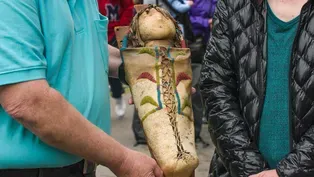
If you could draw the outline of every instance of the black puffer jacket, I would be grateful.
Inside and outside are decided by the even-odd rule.
[[[266,170],[268,166],[258,149],[257,144],[259,133],[259,127],[265,92],[267,58],[266,57],[266,32],[265,23],[266,7],[264,1],[252,0],[219,0],[214,20],[213,34],[208,47],[203,64],[201,83],[201,87],[205,102],[209,123],[209,129],[213,142],[216,147],[216,152],[212,160],[209,177],[245,177]],[[302,9],[298,31],[294,43],[290,66],[290,115],[289,119],[291,124],[291,152],[280,163],[276,169],[280,177],[314,177],[314,12],[313,1],[310,0]]]

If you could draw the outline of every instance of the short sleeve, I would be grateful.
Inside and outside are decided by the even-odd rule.
[[[0,86],[3,85],[16,83],[45,78],[47,63],[44,54],[44,38],[42,33],[39,12],[38,5],[36,0],[0,0],[0,72]]]

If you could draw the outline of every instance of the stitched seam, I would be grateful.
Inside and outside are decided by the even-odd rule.
[[[47,69],[47,67],[43,66],[34,66],[32,67],[22,68],[6,71],[0,72],[0,76],[1,75],[17,72],[26,71],[36,69]]]

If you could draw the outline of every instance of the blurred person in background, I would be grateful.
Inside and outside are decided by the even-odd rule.
[[[143,4],[143,0],[133,0],[133,2],[135,5],[138,4]]]
[[[192,5],[193,5],[193,1],[179,0],[143,0],[143,4],[153,4],[158,5],[158,6],[163,8],[169,11],[174,18],[175,18],[177,12],[182,13],[188,12]]]
[[[217,0],[194,0],[194,3],[189,12],[191,23],[193,28],[193,32],[195,39],[201,39],[202,49],[201,53],[203,56],[205,52],[204,45],[206,49],[206,46],[209,39],[212,27],[212,22],[217,2]],[[201,63],[203,58],[204,57],[196,57],[200,59],[197,59],[197,63]]]
[[[196,89],[196,93],[192,95],[192,102],[194,118],[195,131],[195,135],[196,141],[199,141],[203,143],[204,147],[208,146],[208,143],[205,142],[200,135],[202,128],[203,121],[206,122],[208,121],[203,120],[204,115],[203,102],[199,87],[199,82],[202,65],[202,61],[204,57],[206,45],[210,36],[212,20],[215,10],[217,0],[194,0],[194,3],[189,12],[190,19],[193,32],[194,36],[193,36],[192,40],[188,40],[188,46],[191,51],[192,68],[193,74],[193,79],[192,86]]]
[[[108,17],[109,21],[108,28],[108,40],[109,44],[115,47],[118,47],[117,42],[115,37],[114,28],[117,26],[128,26],[130,23],[133,17],[134,11],[133,6],[133,0],[98,0],[99,9],[100,13]],[[115,107],[115,112],[118,117],[119,118],[123,118],[126,110],[126,104],[123,98],[124,89],[122,84],[119,79],[115,78],[109,78],[109,82],[111,87],[112,97],[116,100]]]

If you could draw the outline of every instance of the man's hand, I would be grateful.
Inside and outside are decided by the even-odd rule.
[[[162,177],[160,170],[154,160],[144,155],[140,154],[128,149],[112,138],[90,122],[78,111],[57,91],[50,87],[46,80],[36,80],[8,85],[0,87],[0,104],[10,116],[36,135],[43,141],[51,146],[78,156],[88,160],[107,167],[117,174],[122,174],[118,177]]]
[[[118,69],[122,62],[122,59],[121,58],[119,49],[114,47],[110,45],[108,45],[109,57],[109,72],[110,70],[109,75],[111,77],[118,78]]]
[[[117,170],[116,175],[120,177],[163,177],[163,173],[162,171],[157,164],[155,160],[141,153],[131,150],[129,150],[124,161],[121,165],[119,169]]]
[[[251,177],[279,177],[276,171],[277,170],[267,170],[269,171],[264,171],[260,173],[254,175],[248,176]]]
[[[193,6],[194,2],[192,0],[188,0],[187,3],[189,6]]]
[[[213,19],[211,17],[208,22],[210,27],[211,30],[213,26]]]

